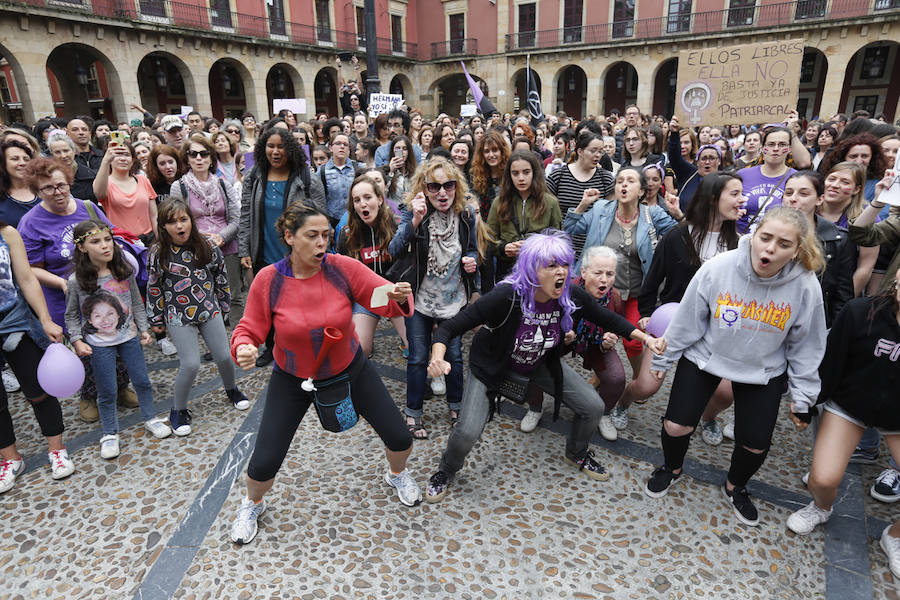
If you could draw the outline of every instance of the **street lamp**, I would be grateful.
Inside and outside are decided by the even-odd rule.
[[[283,96],[287,89],[287,85],[285,79],[285,73],[279,68],[277,68],[273,75],[275,79],[274,88],[276,93]]]
[[[162,67],[161,61],[158,58],[156,61],[156,67],[155,78],[158,88],[165,89],[167,86],[167,77],[165,72]]]
[[[82,87],[87,87],[88,83],[89,76],[87,71],[81,62],[77,50],[74,54],[74,58],[76,66],[74,71],[74,75],[78,84]]]
[[[623,90],[625,82],[624,74],[621,70],[620,72],[616,79],[616,86],[619,91]]]

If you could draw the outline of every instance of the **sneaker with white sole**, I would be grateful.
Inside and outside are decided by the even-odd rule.
[[[254,539],[258,531],[258,519],[265,509],[265,501],[263,498],[258,504],[248,498],[244,498],[238,510],[237,516],[235,520],[232,524],[230,535],[232,542],[240,544],[247,544]]]
[[[717,420],[714,419],[710,421],[701,421],[701,436],[704,442],[710,445],[715,446],[721,444],[723,437],[722,429]]]
[[[72,474],[75,470],[75,466],[69,457],[66,448],[59,449],[61,450],[47,452],[51,470],[51,477],[56,480],[62,479]]]
[[[104,459],[111,459],[119,456],[120,452],[119,437],[115,434],[108,435],[104,435],[100,441],[100,456]]]
[[[542,416],[542,411],[533,411],[529,409],[526,414],[522,419],[520,423],[520,430],[523,432],[532,432],[537,428]]]
[[[8,367],[1,370],[0,377],[2,377],[2,383],[6,392],[9,393],[13,393],[19,391],[21,387],[15,374]]]
[[[896,579],[900,579],[900,539],[889,535],[890,524],[883,530],[880,541],[880,545],[887,556],[890,569],[893,575]]]
[[[808,470],[801,478],[802,481],[804,485],[808,485],[810,474]]]
[[[157,438],[162,439],[168,437],[172,434],[172,429],[166,424],[164,420],[158,417],[154,417],[144,423],[145,429]]]
[[[387,484],[396,489],[398,497],[401,503],[407,506],[415,506],[421,502],[422,498],[422,493],[420,488],[406,468],[400,473],[395,475],[388,469],[384,475],[384,479]]]
[[[900,498],[900,472],[894,469],[890,468],[882,471],[871,488],[870,493],[871,497],[882,502],[889,503],[897,502]]]
[[[0,494],[12,489],[14,485],[16,478],[24,472],[25,466],[23,459],[9,461],[5,460],[0,460]]]
[[[237,387],[232,389],[226,390],[226,394],[235,409],[240,410],[246,410],[251,405],[249,400]]]
[[[813,500],[805,507],[791,514],[788,518],[786,523],[788,528],[795,533],[802,535],[806,535],[812,532],[817,525],[827,522],[832,514],[832,510],[826,510],[819,508]]]
[[[628,408],[623,408],[617,405],[610,411],[609,416],[614,427],[618,430],[626,429],[628,426]]]
[[[750,499],[749,494],[745,487],[736,487],[730,491],[727,489],[727,485],[723,483],[721,487],[722,492],[726,500],[732,507],[738,519],[743,523],[750,526],[759,526],[759,516],[758,511]]]
[[[441,396],[446,394],[446,384],[444,375],[440,375],[439,377],[432,378],[431,381],[430,386],[433,394],[437,396]]]
[[[677,474],[664,465],[655,469],[646,483],[644,490],[646,495],[652,498],[660,498],[667,494],[672,485],[679,481],[683,475],[683,471]]]
[[[598,427],[602,437],[608,441],[616,441],[618,436],[616,427],[614,425],[609,415],[602,415]]]
[[[435,503],[440,501],[447,495],[452,477],[450,473],[443,471],[437,471],[429,478],[429,482],[426,490],[425,501]]]
[[[735,419],[731,418],[722,429],[722,433],[723,437],[733,441],[734,439],[734,420]]]
[[[169,420],[173,433],[177,436],[188,436],[191,432],[192,415],[188,409],[178,410],[172,408],[170,411]]]
[[[158,339],[157,344],[161,352],[165,356],[171,356],[177,354],[177,349],[173,342],[167,338],[163,338],[159,340]]]

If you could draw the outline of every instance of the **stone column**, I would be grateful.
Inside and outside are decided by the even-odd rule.
[[[844,85],[846,70],[852,56],[840,55],[828,56],[828,68],[823,88],[821,92],[822,96],[821,108],[819,114],[829,118],[836,113],[843,112],[844,107],[840,106],[840,101]]]

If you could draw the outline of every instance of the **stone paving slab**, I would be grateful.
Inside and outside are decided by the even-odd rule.
[[[123,454],[116,462],[101,461],[96,448],[97,426],[77,423],[77,400],[64,404],[67,438],[79,471],[65,482],[51,481],[47,467],[31,468],[0,501],[0,520],[7,535],[0,542],[0,600],[34,598],[511,598],[898,598],[900,594],[876,539],[893,515],[892,507],[871,500],[866,493],[882,466],[851,467],[842,496],[852,500],[848,513],[807,537],[794,536],[783,526],[787,515],[809,497],[799,479],[807,465],[812,436],[797,433],[782,414],[768,461],[751,485],[763,522],[759,529],[740,526],[715,484],[727,468],[732,443],[710,448],[696,436],[688,453],[687,477],[661,500],[648,499],[640,490],[659,456],[659,418],[664,412],[669,381],[649,404],[634,408],[626,439],[611,444],[595,436],[596,451],[613,475],[607,483],[585,479],[562,460],[567,424],[550,422],[550,399],[540,429],[529,435],[517,430],[519,407],[506,406],[479,441],[442,504],[404,508],[381,478],[386,466],[380,441],[365,422],[341,436],[322,431],[311,414],[304,420],[268,500],[257,540],[243,548],[230,543],[227,533],[243,492],[245,442],[232,454],[246,418],[224,402],[214,364],[204,363],[191,405],[198,429],[190,437],[156,440],[144,432],[135,411],[120,410],[120,418],[133,423],[123,430]],[[426,419],[432,439],[417,443],[409,467],[422,487],[437,464],[450,430],[443,398],[426,401]],[[376,340],[376,362],[399,407],[405,399],[405,363],[396,348],[396,338],[382,327]],[[10,402],[21,450],[37,463],[45,449],[32,414],[19,393]],[[153,347],[146,349],[160,413],[168,410],[176,364]],[[868,528],[864,543],[848,542],[854,559],[865,567],[849,572],[837,565],[849,550],[833,539],[841,527]],[[268,383],[266,369],[242,377],[242,386],[254,402]],[[198,505],[198,495],[212,484],[221,484],[221,498]],[[171,593],[153,587],[162,580]]]

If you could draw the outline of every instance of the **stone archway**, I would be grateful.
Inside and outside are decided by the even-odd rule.
[[[865,45],[854,53],[846,68],[839,109],[849,115],[857,110],[868,110],[872,116],[884,112],[887,122],[892,122],[896,117],[895,113],[900,92],[900,61],[898,55],[900,47],[896,42],[880,41]]]
[[[677,79],[678,58],[672,58],[664,61],[658,65],[654,78],[653,90],[652,115],[663,115],[668,119],[674,116]]]
[[[585,116],[587,108],[587,75],[581,67],[574,65],[568,65],[559,70],[556,77],[556,93],[555,112],[563,111],[568,116],[579,121]]]
[[[528,110],[527,85],[526,80],[527,70],[523,68],[516,71],[513,75],[510,81],[510,87],[513,91],[513,106],[515,111],[524,110]],[[540,75],[532,68],[532,75],[538,95],[537,100],[540,100],[542,92],[542,84]]]
[[[144,56],[138,65],[137,78],[142,106],[152,113],[179,113],[181,106],[187,105],[194,106],[197,97],[195,83],[191,71],[179,57],[167,52],[151,52]]]
[[[27,86],[23,85],[24,81],[21,66],[14,56],[0,45],[0,122],[7,124],[14,122],[26,122],[25,114],[33,111],[29,97],[28,102],[26,106]]]
[[[305,99],[302,78],[297,70],[292,66],[286,63],[277,63],[270,68],[266,77],[266,90],[268,105],[268,111],[274,114],[273,103],[274,99]]]
[[[94,119],[104,118],[111,121],[117,120],[113,98],[124,98],[120,79],[117,69],[107,56],[93,47],[78,43],[63,43],[55,48],[48,56],[46,63],[46,69],[57,115],[69,118],[79,115],[89,115]],[[124,111],[124,107],[117,108]]]
[[[220,121],[226,118],[239,118],[248,108],[248,98],[255,98],[255,88],[250,72],[243,64],[233,58],[224,58],[216,61],[209,70],[208,81],[210,93],[212,100],[212,111],[213,117]]]
[[[816,48],[806,46],[801,64],[798,104],[797,108],[800,119],[811,119],[819,115],[822,102],[822,91],[824,87],[828,69],[828,61],[823,52]]]
[[[324,67],[317,72],[314,82],[315,102],[315,114],[325,113],[330,117],[340,116],[340,109],[338,103],[338,91],[336,83],[336,72],[334,68],[330,67]]]
[[[610,65],[603,78],[603,108],[604,114],[608,114],[613,109],[618,109],[622,115],[626,106],[637,102],[638,76],[635,67],[626,61],[620,61]]]

